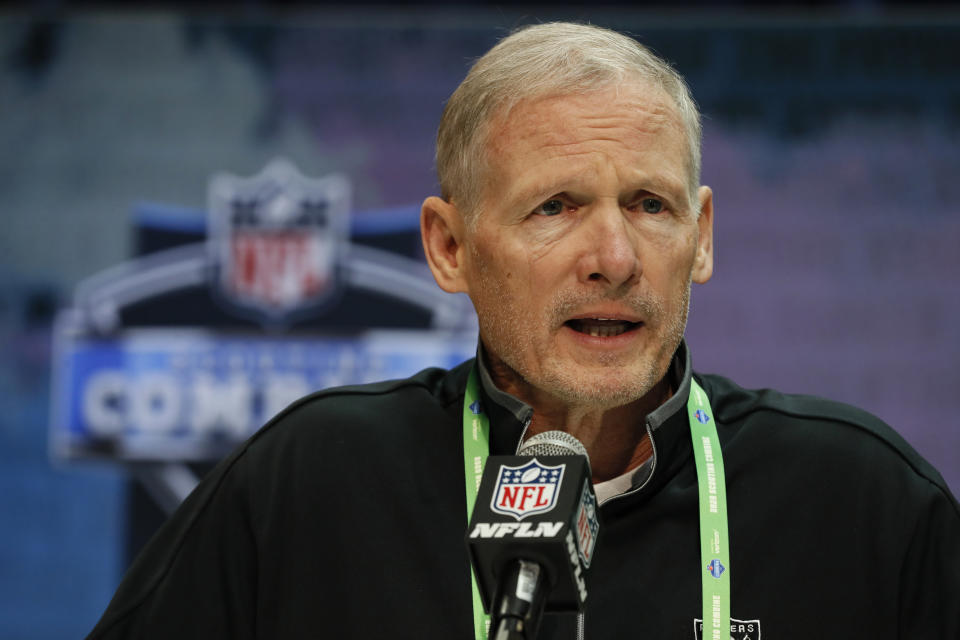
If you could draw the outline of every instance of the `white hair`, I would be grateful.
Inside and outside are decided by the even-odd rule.
[[[696,192],[700,179],[701,155],[701,117],[684,80],[669,64],[630,37],[608,29],[576,23],[548,23],[521,28],[502,40],[476,62],[446,104],[438,130],[436,162],[442,198],[453,202],[472,219],[482,195],[482,179],[486,171],[486,145],[490,126],[495,116],[507,112],[520,101],[568,91],[584,92],[630,81],[648,82],[664,91],[672,100],[683,125],[689,145],[688,166],[690,202],[696,207]]]

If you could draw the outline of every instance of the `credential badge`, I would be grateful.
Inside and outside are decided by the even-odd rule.
[[[534,457],[529,463],[516,467],[501,464],[491,505],[492,511],[506,515],[510,515],[519,520],[533,514],[547,512],[555,507],[564,472],[566,465],[549,466],[541,464]]]

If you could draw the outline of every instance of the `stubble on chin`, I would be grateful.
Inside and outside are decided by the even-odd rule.
[[[664,301],[658,297],[636,294],[621,298],[608,298],[579,294],[558,296],[556,308],[560,318],[569,318],[578,309],[602,299],[615,299],[644,318],[645,330],[650,330],[649,342],[642,347],[642,353],[628,355],[626,360],[622,354],[600,353],[595,356],[592,365],[580,366],[553,353],[543,368],[542,388],[551,389],[556,396],[568,404],[605,409],[622,406],[643,398],[656,386],[667,372],[672,357],[684,333],[689,303],[690,283],[679,293],[680,305],[673,317],[669,317]]]
[[[665,303],[659,297],[635,292],[625,295],[615,295],[586,291],[562,291],[554,296],[547,309],[541,309],[536,315],[519,313],[517,301],[496,277],[484,277],[485,301],[498,305],[496,310],[479,308],[481,335],[491,360],[494,378],[500,388],[528,401],[537,393],[546,393],[571,406],[610,408],[627,404],[643,397],[653,389],[666,373],[671,359],[683,336],[689,308],[690,278],[678,293],[679,305],[670,318]],[[642,354],[632,355],[625,361],[622,354],[598,353],[592,363],[577,363],[557,352],[552,336],[561,330],[564,321],[592,304],[613,299],[642,317],[655,345],[646,345]],[[514,318],[503,310],[516,310]]]

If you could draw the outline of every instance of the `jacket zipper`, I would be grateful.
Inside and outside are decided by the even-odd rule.
[[[651,468],[647,477],[641,485],[619,494],[612,496],[600,503],[599,507],[627,496],[633,495],[643,490],[648,485],[656,471],[658,456],[657,447],[653,435],[653,430],[648,421],[645,425],[651,444],[652,452]]]
[[[515,450],[515,455],[518,455],[523,442],[527,431],[532,421],[532,411],[531,415],[524,420],[522,431]]]
[[[603,507],[603,505],[623,497],[637,493],[643,490],[651,480],[656,470],[658,456],[657,451],[656,443],[653,437],[653,431],[651,426],[648,421],[645,425],[651,444],[652,452],[652,459],[650,471],[643,483],[639,486],[623,493],[612,496],[598,505]],[[584,612],[579,612],[577,618],[577,625],[576,640],[585,640],[585,616]]]

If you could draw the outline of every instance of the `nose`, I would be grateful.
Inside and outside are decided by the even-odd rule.
[[[618,202],[597,202],[583,222],[581,227],[583,245],[578,263],[578,278],[583,282],[598,282],[611,289],[632,286],[642,273],[642,269],[636,239],[636,230],[631,227]]]

